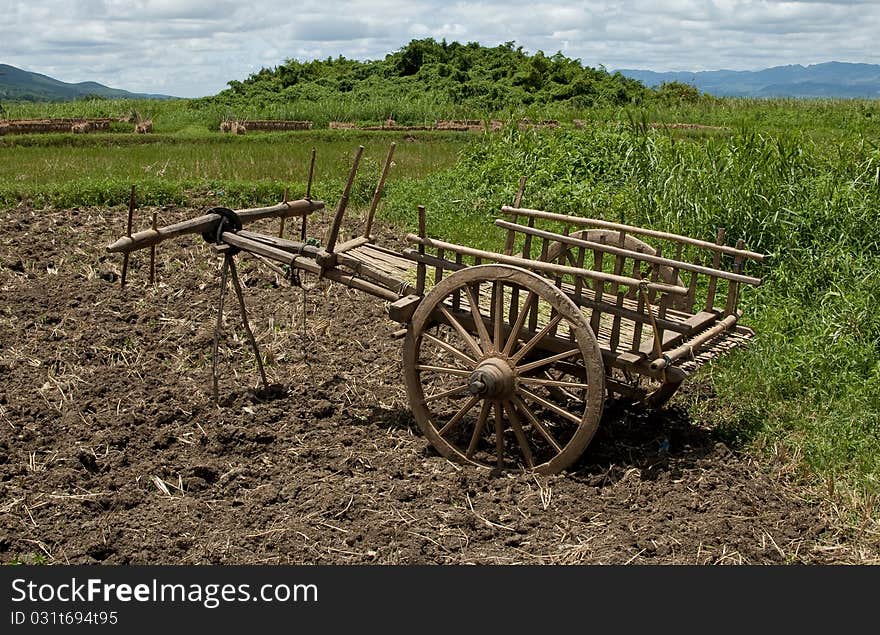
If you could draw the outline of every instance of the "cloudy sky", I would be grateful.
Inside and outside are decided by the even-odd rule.
[[[787,2],[746,0],[626,0],[565,2],[554,0],[503,0],[487,2],[447,2],[443,0],[302,0],[296,3],[279,0],[0,0],[0,61],[69,82],[92,80],[126,90],[190,97],[217,93],[231,79],[242,79],[263,67],[273,67],[292,57],[300,60],[339,55],[360,59],[376,59],[416,38],[430,37],[494,45],[512,40],[529,51],[561,52],[594,67],[664,70],[757,69],[786,64],[807,64],[836,61],[880,63],[880,2],[873,0],[800,0]]]

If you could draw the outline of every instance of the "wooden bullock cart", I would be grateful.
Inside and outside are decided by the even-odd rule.
[[[288,267],[287,272],[316,274],[387,301],[389,318],[404,325],[403,370],[409,404],[419,428],[439,452],[450,459],[490,469],[521,466],[543,473],[557,473],[571,466],[583,453],[600,423],[607,397],[657,407],[669,400],[685,379],[710,360],[746,342],[754,333],[740,323],[739,296],[743,285],[758,286],[761,280],[743,272],[747,261],[763,261],[763,255],[746,250],[742,241],[729,247],[720,229],[714,242],[596,219],[564,215],[520,207],[525,178],[511,207],[502,207],[495,225],[507,235],[502,251],[485,251],[427,237],[425,208],[419,207],[419,232],[405,237],[412,247],[400,250],[376,244],[371,234],[373,218],[393,152],[392,145],[361,236],[339,243],[339,231],[361,153],[360,147],[323,247],[306,241],[306,218],[324,204],[309,197],[267,208],[235,212],[217,207],[202,217],[173,226],[125,236],[107,250],[127,254],[181,233],[201,232],[224,256],[220,300],[230,272],[248,326],[233,256],[241,250]],[[302,218],[299,241],[244,229],[246,222],[269,216]]]

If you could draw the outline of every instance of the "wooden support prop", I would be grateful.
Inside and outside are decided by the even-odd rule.
[[[638,257],[645,262],[660,265],[673,267],[673,280],[678,277],[679,270],[694,271],[728,280],[734,280],[738,282],[758,286],[762,283],[763,279],[729,272],[716,268],[711,268],[680,261],[681,243],[677,248],[677,257],[673,259],[665,258],[658,254],[653,255],[637,252],[623,247],[622,241],[616,246],[603,243],[576,238],[553,232],[528,227],[500,219],[495,219],[494,224],[499,227],[510,230],[518,231],[524,234],[544,238],[549,238],[564,244],[581,247],[612,254],[621,257]],[[619,235],[625,237],[625,231],[621,231]],[[741,261],[743,256],[738,256]]]
[[[500,209],[504,213],[555,221],[583,226],[589,226],[620,231],[673,241],[682,242],[686,244],[734,256],[739,254],[746,258],[762,261],[766,258],[763,254],[744,250],[740,251],[733,247],[696,239],[685,236],[596,219],[584,218],[532,209],[504,206]]]
[[[717,284],[717,275],[710,275],[705,310],[712,310],[714,306],[714,302]],[[724,228],[718,228],[716,241],[718,245],[724,245],[725,237],[725,232]],[[720,266],[721,252],[716,251],[713,256],[713,268],[717,270]]]
[[[152,245],[150,248],[150,285],[155,284],[155,276],[156,246]],[[153,211],[151,222],[151,229],[156,232],[157,229],[157,213]]]
[[[333,254],[335,248],[344,214],[349,200],[350,191],[356,176],[359,163],[364,150],[364,146],[359,146],[356,152],[352,166],[335,214],[327,239],[325,248],[328,253]]]
[[[135,205],[135,196],[136,188],[133,184],[131,187],[129,204],[126,231],[126,238],[132,239],[132,233],[133,217]],[[121,276],[121,288],[124,288],[126,283],[129,260],[129,253],[126,252],[123,259],[123,264]]]
[[[629,287],[638,287],[640,281],[632,278],[595,271],[533,260],[486,251],[429,238],[424,238],[414,234],[409,234],[405,237],[408,242],[434,248],[442,248],[448,251],[460,253],[465,256],[489,260],[502,264],[507,264],[521,267],[526,269],[575,277],[580,276],[592,279],[615,283]],[[663,283],[651,283],[648,288],[658,292],[684,296],[687,292],[687,288]]]
[[[225,256],[222,266],[217,309],[217,317],[213,340],[211,365],[212,379],[212,389],[215,405],[219,405],[219,394],[217,370],[217,363],[219,352],[219,339],[222,328],[222,323],[224,307],[224,303],[229,267],[229,258]]]
[[[420,255],[425,255],[425,245],[424,241],[427,239],[426,232],[426,214],[424,205],[418,205],[418,233],[420,240],[418,250]],[[420,295],[424,295],[426,278],[426,266],[424,262],[417,263],[417,276],[416,293]]]
[[[396,147],[396,143],[392,143],[386,158],[381,175],[373,194],[364,230],[363,236],[368,238],[371,236],[374,217],[376,211],[384,188],[385,181],[392,163],[393,155]]]
[[[202,233],[209,230],[221,221],[222,217],[218,214],[208,214],[154,230],[150,229],[121,238],[106,248],[109,253],[126,253],[158,244],[168,239],[183,235]],[[244,225],[261,219],[284,216],[303,216],[324,208],[324,203],[320,201],[299,200],[278,204],[270,207],[246,209],[235,211]]]
[[[234,258],[230,252],[224,255],[228,262],[230,275],[239,304],[242,323],[254,353],[264,389],[268,391],[269,387],[262,360],[262,356],[254,335],[249,324],[246,305]]]

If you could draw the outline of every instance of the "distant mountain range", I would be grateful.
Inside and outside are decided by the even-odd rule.
[[[692,85],[702,92],[717,96],[825,98],[880,98],[880,65],[856,63],[828,62],[809,66],[795,65],[779,66],[757,71],[734,71],[730,70],[702,71],[657,72],[645,70],[618,69],[621,74],[640,81],[651,88],[665,82],[675,81]]]
[[[51,101],[66,101],[93,95],[109,98],[120,99],[169,99],[173,97],[164,95],[133,93],[124,90],[111,88],[95,82],[67,83],[44,75],[23,70],[16,67],[0,63],[0,100]]]
[[[659,72],[635,69],[616,69],[623,75],[640,81],[650,87],[674,81],[692,85],[702,92],[717,96],[824,98],[861,98],[880,99],[880,65],[856,63],[828,62],[809,66],[795,65],[779,66],[757,71],[736,71],[728,70]],[[110,87],[94,82],[67,83],[47,76],[0,63],[0,100],[66,101],[93,95],[109,98],[152,99],[173,99],[168,95],[135,93]]]

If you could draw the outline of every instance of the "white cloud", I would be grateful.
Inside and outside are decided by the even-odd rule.
[[[496,45],[511,40],[529,50],[560,51],[591,66],[662,70],[753,69],[792,63],[806,64],[834,60],[880,63],[880,50],[875,41],[880,29],[880,5],[872,1],[669,0],[660,4],[652,0],[579,1],[523,0],[448,3],[441,0],[345,0],[331,4],[321,0],[305,0],[294,5],[280,0],[256,0],[246,3],[229,0],[0,0],[0,61],[69,81],[93,80],[126,90],[193,96],[217,93],[230,79],[241,79],[263,66],[273,67],[288,58],[307,59],[341,55],[362,59],[379,59],[416,36]]]

